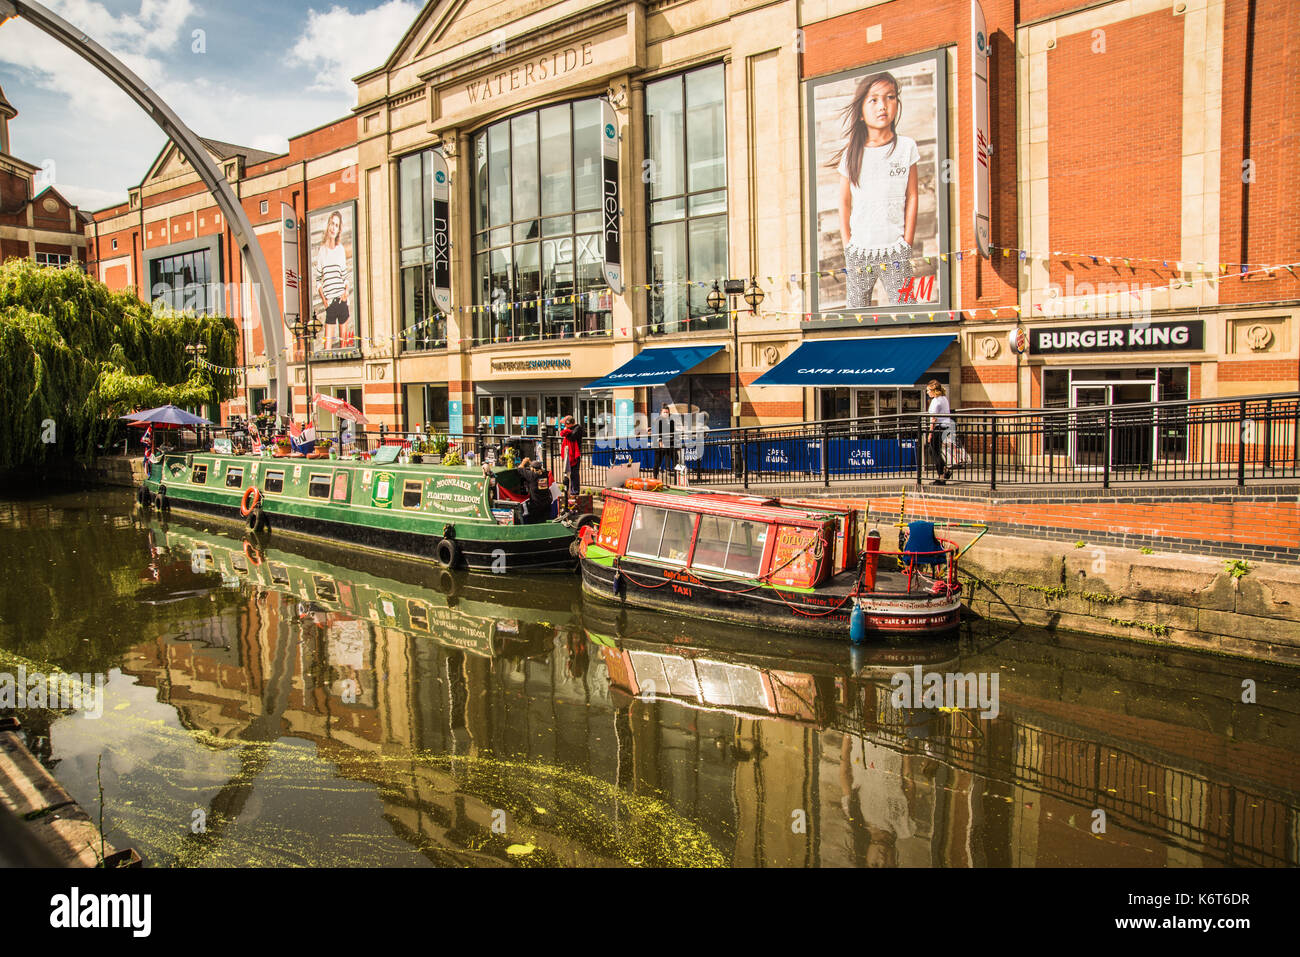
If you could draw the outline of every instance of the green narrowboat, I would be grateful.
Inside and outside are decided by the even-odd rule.
[[[293,457],[269,457],[194,452],[166,454],[151,464],[136,499],[145,507],[210,515],[243,522],[250,531],[282,533],[333,540],[355,548],[403,555],[437,563],[444,568],[496,573],[574,571],[577,559],[571,549],[578,528],[594,516],[521,525],[515,509],[493,509],[495,474],[476,468]]]

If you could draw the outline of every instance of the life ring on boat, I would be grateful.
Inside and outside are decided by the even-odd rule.
[[[243,544],[243,551],[246,558],[251,565],[259,567],[262,563],[262,559],[260,549],[254,547],[250,541],[245,540]]]
[[[241,516],[247,517],[256,508],[260,505],[261,495],[260,491],[254,486],[250,486],[245,491],[241,499],[240,510]],[[250,504],[250,496],[253,498]]]
[[[438,543],[435,552],[438,562],[446,569],[452,569],[458,565],[462,556],[459,544],[452,538],[443,537]]]
[[[652,478],[633,477],[626,480],[624,484],[625,488],[636,490],[658,491],[664,489],[664,483],[660,480]]]

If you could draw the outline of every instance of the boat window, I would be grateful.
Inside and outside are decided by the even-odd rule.
[[[192,484],[206,484],[208,469],[207,464],[195,464],[192,469],[191,480]]]
[[[313,575],[313,584],[317,599],[329,602],[338,602],[338,592],[336,584],[333,579],[325,576],[317,575]]]
[[[691,541],[694,534],[696,515],[690,512],[668,511],[663,535],[657,557],[668,562],[684,565],[689,555]]]
[[[690,512],[673,511],[645,506],[636,506],[625,554],[657,559],[678,564],[685,564],[694,530],[696,516]]]
[[[263,488],[265,492],[272,493],[281,493],[283,489],[284,473],[281,469],[280,471],[269,471],[265,474]]]
[[[335,474],[334,485],[333,500],[347,502],[349,499],[348,489],[349,485],[349,473],[346,471],[341,471]]]
[[[231,552],[231,566],[237,573],[245,575],[248,574],[248,563],[242,552]]]
[[[308,493],[309,497],[327,499],[330,497],[330,488],[331,480],[328,474],[313,473],[309,477],[309,482]]]
[[[703,514],[691,567],[712,569],[748,576],[756,576],[760,571],[767,530],[766,524]]]
[[[226,473],[225,480],[225,484],[227,488],[238,488],[242,487],[243,481],[243,467],[229,467]]]
[[[290,582],[288,567],[280,563],[269,563],[269,568],[271,579],[274,584],[288,585]]]
[[[421,507],[423,483],[421,480],[407,480],[404,484],[402,502],[402,507],[410,509]]]
[[[736,521],[733,525],[733,529],[725,567],[727,571],[747,576],[756,576],[760,571],[768,527],[764,524],[746,521]]]

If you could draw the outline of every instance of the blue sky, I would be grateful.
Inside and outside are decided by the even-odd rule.
[[[103,45],[159,93],[189,127],[202,136],[277,152],[286,151],[288,137],[349,114],[357,99],[351,77],[380,65],[419,13],[420,0],[278,0],[273,4],[236,0],[43,0],[46,6]],[[93,210],[125,200],[128,187],[138,184],[166,140],[162,133],[125,94],[71,51],[20,19],[0,25],[0,86],[19,114],[10,124],[12,154],[48,170],[45,178],[82,209]]]

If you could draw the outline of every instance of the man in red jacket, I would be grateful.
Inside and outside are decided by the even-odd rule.
[[[560,433],[562,458],[565,464],[565,507],[570,507],[569,494],[573,494],[575,506],[577,498],[581,491],[580,472],[581,445],[586,436],[582,426],[576,422],[573,416],[569,415],[564,420]]]

